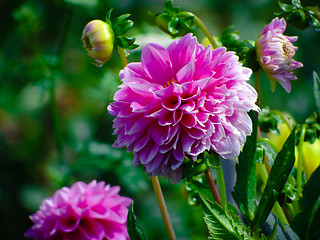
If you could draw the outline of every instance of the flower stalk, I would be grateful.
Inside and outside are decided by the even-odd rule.
[[[228,208],[227,207],[227,199],[225,185],[224,177],[223,173],[223,169],[222,169],[220,157],[216,154],[214,154],[214,160],[215,168],[217,172],[217,176],[219,192],[221,203],[221,207],[224,209]]]
[[[214,39],[212,35],[208,29],[199,17],[198,17],[194,14],[190,12],[182,12],[178,14],[177,13],[177,17],[181,16],[186,17],[193,17],[194,23],[198,25],[200,29],[208,39],[210,43],[214,49],[218,48],[218,45]]]
[[[124,66],[122,67],[126,67],[128,63],[128,60],[127,60],[125,52],[123,48],[119,47],[117,47],[117,51],[120,57],[122,65]]]
[[[201,20],[202,19],[198,18],[195,14],[194,16],[194,20],[195,22],[199,27],[204,34],[208,39],[214,49],[218,48],[218,46],[216,42],[206,26],[205,25]]]
[[[64,164],[63,149],[63,142],[61,132],[61,128],[59,118],[58,110],[56,101],[55,90],[55,83],[53,78],[52,81],[49,91],[49,99],[51,111],[53,126],[54,133],[56,141],[58,154],[58,162],[61,166],[62,165]]]
[[[219,194],[216,186],[213,179],[211,172],[209,168],[207,168],[205,172],[204,171],[205,175],[205,176],[211,192],[214,199],[220,206],[221,204],[221,202]]]
[[[151,176],[151,179],[154,190],[158,203],[159,207],[162,217],[164,223],[169,239],[170,240],[174,240],[176,239],[175,235],[170,219],[165,202],[161,188],[158,178],[159,177],[155,177]]]
[[[254,87],[257,93],[257,98],[256,105],[259,106],[260,102],[260,81],[261,83],[260,78],[261,80],[260,75],[260,70],[258,70],[254,72],[255,76],[254,74],[255,78],[255,85]]]

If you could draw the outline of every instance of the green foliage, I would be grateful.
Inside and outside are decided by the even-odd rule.
[[[131,15],[132,14],[124,14],[119,16],[112,21],[111,22],[111,17],[112,9],[111,9],[107,12],[106,17],[106,22],[112,25],[112,28],[115,35],[115,44],[121,48],[129,50],[137,49],[136,48],[140,46],[134,43],[136,39],[133,37],[125,37],[124,35],[132,28],[134,24],[133,21],[128,19]]]
[[[246,228],[240,221],[239,217],[237,216],[237,212],[231,204],[228,204],[228,209],[224,210],[215,202],[210,201],[200,194],[199,196],[204,214],[204,219],[207,225],[210,235],[209,239],[224,240],[231,239],[229,240],[244,239],[252,239],[248,233]]]
[[[257,58],[256,54],[255,45],[254,41],[250,40],[240,40],[240,32],[238,31],[233,31],[233,26],[225,29],[221,35],[219,39],[222,45],[226,47],[229,51],[235,51],[239,57],[239,59],[244,65],[245,66],[250,68],[254,71],[257,71],[259,68],[259,63],[257,62]]]
[[[313,78],[314,90],[314,94],[316,105],[316,111],[319,117],[320,115],[320,80],[317,73],[315,72],[313,72]]]
[[[198,194],[200,194],[211,201],[213,201],[212,193],[211,192],[207,184],[199,181],[195,179],[193,179],[187,183],[187,186],[193,191]]]
[[[316,31],[320,31],[320,18],[319,9],[316,7],[311,6],[303,7],[301,4],[300,0],[291,0],[291,4],[284,3],[279,0],[278,1],[278,2],[280,9],[284,12],[275,14],[286,18],[287,22],[291,23],[291,24],[300,29],[304,29],[310,26],[314,28]]]
[[[173,37],[182,36],[190,32],[193,32],[196,28],[196,26],[194,22],[194,16],[192,13],[188,12],[182,12],[180,11],[180,7],[173,7],[173,2],[172,0],[168,0],[164,2],[164,6],[163,7],[164,11],[160,13],[155,15],[155,22],[158,27],[163,31]]]
[[[269,109],[271,108],[263,108],[259,114],[259,118],[258,121],[260,130],[264,132],[275,132],[279,134],[278,123],[282,119],[278,119],[280,118]]]
[[[303,193],[303,197],[301,201],[302,211],[298,214],[296,216],[293,221],[291,225],[293,229],[299,236],[302,240],[313,239],[317,239],[320,235],[320,230],[319,226],[320,218],[320,167],[318,167],[313,173],[308,181],[304,187]]]
[[[269,175],[265,188],[263,192],[259,203],[256,209],[254,218],[253,223],[253,228],[255,231],[260,228],[262,224],[266,219],[270,212],[285,184],[287,180],[295,161],[295,157],[294,153],[295,149],[295,128],[294,128],[283,146],[282,150],[278,154],[275,160]]]
[[[131,203],[128,214],[127,219],[127,229],[129,237],[130,240],[145,240],[145,237],[141,228],[138,224],[137,226],[136,220],[134,214],[133,203]]]
[[[241,212],[249,223],[251,224],[253,220],[256,206],[256,180],[257,182],[256,173],[256,162],[255,155],[257,139],[257,126],[256,115],[252,110],[249,114],[253,123],[253,130],[251,135],[247,138],[246,143],[239,157],[239,162],[236,166],[237,177],[235,186],[232,195],[239,208]]]
[[[284,227],[280,224],[278,218],[271,213],[263,224],[261,228],[262,233],[267,236],[268,236],[268,239],[285,240],[299,240],[299,238],[293,230],[287,225]]]

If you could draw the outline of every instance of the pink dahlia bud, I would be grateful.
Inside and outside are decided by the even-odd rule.
[[[259,37],[256,42],[256,50],[259,63],[264,72],[267,74],[271,82],[272,91],[274,91],[276,80],[280,83],[287,92],[291,92],[291,87],[290,80],[295,80],[296,76],[292,74],[292,71],[303,66],[303,64],[294,60],[293,59],[294,55],[298,48],[291,43],[296,41],[298,37],[289,37],[282,34],[286,28],[286,23],[284,19],[275,18],[263,29]]]
[[[80,182],[74,183],[71,188],[65,187],[59,190],[50,198],[45,199],[42,203],[39,211],[29,217],[35,223],[25,234],[26,237],[34,238],[36,240],[58,240],[62,239],[75,240],[83,239],[81,240],[101,240],[105,239],[112,240],[129,240],[126,228],[128,209],[132,201],[130,198],[119,196],[120,187],[116,186],[111,187],[103,182],[96,182],[95,180],[87,184]]]
[[[181,39],[173,41],[167,49],[158,44],[150,43],[142,51],[141,62],[128,64],[120,73],[120,79],[124,82],[115,94],[113,103],[108,106],[109,113],[115,117],[113,126],[118,137],[113,146],[120,148],[127,147],[129,151],[134,152],[134,165],[143,164],[147,172],[153,176],[160,174],[164,177],[169,177],[173,182],[177,182],[183,177],[182,163],[185,157],[195,160],[199,154],[205,151],[213,150],[225,158],[235,158],[239,155],[241,147],[246,142],[246,136],[251,134],[252,130],[251,120],[247,113],[250,109],[258,110],[255,104],[257,97],[257,93],[247,82],[252,72],[251,70],[242,66],[234,52],[226,52],[226,48],[218,48],[212,51],[209,45],[205,50],[190,33]]]
[[[84,45],[83,45],[88,55],[92,58],[97,62],[96,66],[102,66],[105,62],[111,58],[113,52],[114,42],[114,34],[111,26],[107,23],[100,20],[93,20],[86,25],[83,31],[81,39]]]

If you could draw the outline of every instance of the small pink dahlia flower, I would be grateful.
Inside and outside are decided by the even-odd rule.
[[[81,182],[74,183],[70,188],[64,187],[54,193],[53,197],[45,199],[42,203],[39,211],[29,217],[35,223],[25,234],[26,237],[34,238],[36,240],[127,240],[129,239],[126,227],[128,208],[132,201],[130,198],[119,196],[120,186],[115,186],[111,187],[103,182],[97,182],[94,180],[88,184]]]
[[[286,22],[283,18],[279,20],[279,18],[274,18],[262,31],[259,37],[256,42],[256,50],[259,64],[263,70],[267,75],[271,82],[271,87],[273,92],[277,81],[279,82],[288,93],[291,91],[291,87],[290,80],[295,80],[296,76],[292,74],[292,71],[303,66],[303,64],[294,60],[293,59],[294,55],[298,48],[293,46],[292,42],[295,42],[298,38],[297,36],[289,37],[282,34],[286,28]]]
[[[158,44],[150,43],[142,50],[141,62],[128,64],[120,73],[120,78],[123,83],[115,94],[113,102],[107,107],[111,115],[116,116],[113,127],[115,128],[114,134],[119,134],[114,147],[122,148],[127,147],[128,151],[134,152],[134,165],[143,164],[147,173],[153,176],[160,174],[164,177],[169,177],[174,183],[180,181],[183,176],[182,163],[185,157],[195,160],[199,154],[207,150],[213,150],[225,158],[235,158],[239,155],[241,147],[252,131],[250,118],[246,113],[252,109],[258,110],[255,104],[257,97],[257,92],[246,82],[253,71],[242,66],[234,52],[227,52],[224,47],[212,50],[210,45],[205,50],[190,33],[181,39],[173,41],[167,49]]]

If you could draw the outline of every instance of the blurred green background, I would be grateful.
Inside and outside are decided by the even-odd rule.
[[[131,53],[128,61],[139,61],[141,48],[148,42],[158,42],[166,46],[173,40],[153,25],[154,18],[148,12],[157,13],[162,11],[163,1],[157,0],[17,0],[7,1],[0,1],[1,30],[0,47],[0,222],[0,238],[5,240],[24,239],[23,234],[33,223],[27,217],[38,209],[42,200],[58,189],[79,180],[88,182],[94,179],[102,180],[109,184],[121,186],[121,194],[134,199],[136,216],[148,239],[166,239],[165,231],[150,182],[142,167],[133,168],[131,155],[124,150],[115,149],[111,146],[115,139],[112,133],[112,117],[107,114],[106,107],[111,101],[119,83],[118,74],[122,67],[120,60],[117,54],[101,68],[96,68],[82,47],[81,34],[86,23],[94,19],[104,19],[107,11],[113,7],[113,17],[130,12],[135,25],[128,35],[136,37],[141,47]],[[295,45],[299,47],[295,59],[302,62],[305,67],[295,72],[299,80],[292,82],[292,92],[288,95],[278,84],[275,92],[271,93],[269,80],[262,73],[261,105],[288,112],[298,121],[304,121],[314,109],[312,71],[320,72],[320,33],[313,29],[299,30],[289,25],[285,35],[299,35],[299,41]],[[197,0],[173,1],[184,10],[193,12],[203,20],[213,34],[219,36],[225,28],[232,25],[241,32],[241,38],[255,40],[263,27],[274,17],[273,13],[280,11],[276,0]],[[173,186],[167,181],[161,181],[176,234],[179,239],[206,239],[207,233],[200,207],[191,207],[183,197],[184,191],[183,182]],[[50,96],[51,89],[55,90],[61,133],[60,145],[56,141]],[[195,31],[200,42],[204,37],[201,32]],[[59,146],[62,151],[60,156],[57,150]]]

